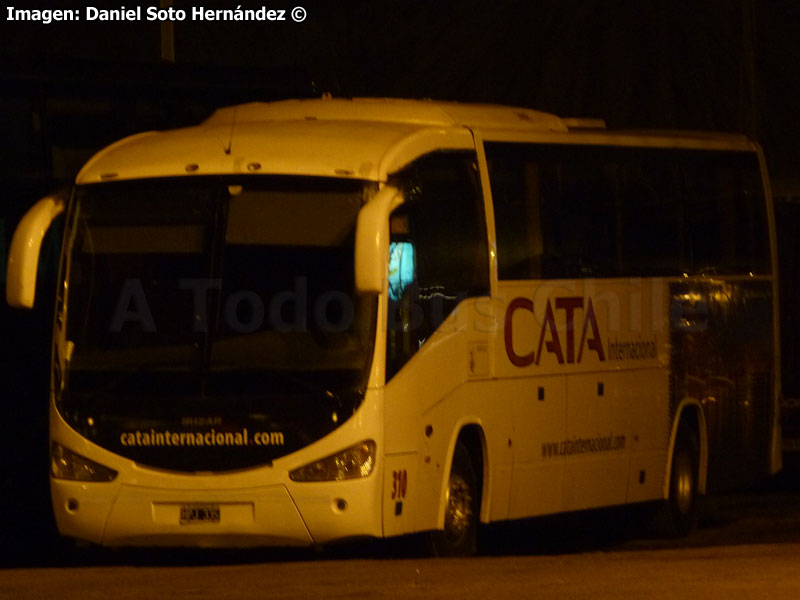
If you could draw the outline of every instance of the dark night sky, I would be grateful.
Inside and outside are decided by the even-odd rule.
[[[794,114],[800,91],[800,3],[795,0],[705,0],[700,2],[582,1],[394,1],[380,2],[360,0],[321,3],[310,0],[284,0],[267,6],[287,9],[302,3],[309,13],[304,23],[201,23],[188,20],[175,25],[177,63],[255,67],[290,66],[307,70],[320,90],[345,95],[420,97],[519,104],[570,116],[603,117],[613,127],[675,127],[754,132],[767,148],[773,172],[781,176],[798,176],[800,125]],[[46,25],[2,22],[3,54],[8,65],[24,57],[40,56],[95,59],[117,63],[123,77],[126,63],[159,61],[159,26],[155,23],[66,23]],[[206,7],[236,8],[236,2],[174,1],[176,8]],[[24,2],[25,8],[85,7],[87,2]],[[119,8],[122,3],[95,3],[96,7]],[[128,8],[148,2],[125,2]],[[242,2],[245,8],[264,4]],[[743,17],[750,8],[753,18]]]

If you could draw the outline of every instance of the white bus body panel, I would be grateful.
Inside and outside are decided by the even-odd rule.
[[[510,482],[511,453],[508,443],[511,431],[511,415],[496,406],[499,399],[490,376],[490,336],[495,327],[489,298],[472,298],[462,302],[387,385],[385,392],[385,444],[388,464],[394,464],[394,468],[408,469],[408,489],[402,515],[392,518],[396,505],[391,498],[391,481],[387,481],[384,499],[386,532],[401,533],[441,528],[443,524],[446,488],[456,437],[463,426],[479,425],[486,436],[485,449],[484,488],[487,492],[482,503],[482,521],[505,518],[508,489]],[[386,477],[392,476],[387,467]]]
[[[359,410],[336,431],[300,451],[274,461],[273,465],[228,473],[190,474],[152,469],[116,455],[86,440],[66,424],[52,406],[50,428],[53,441],[118,472],[116,479],[109,483],[80,482],[51,478],[52,501],[58,527],[62,534],[105,545],[175,545],[198,546],[307,545],[354,537],[380,537],[382,533],[381,513],[382,463],[380,458],[369,477],[355,480],[323,482],[294,482],[287,476],[291,470],[352,445],[355,440],[372,439],[382,448],[381,390],[369,390]],[[180,525],[179,515],[180,505],[213,505],[221,507],[219,523]]]
[[[661,280],[608,280],[604,281],[500,282],[498,299],[478,298],[464,301],[387,385],[385,398],[387,463],[384,496],[384,533],[388,535],[442,528],[447,480],[457,436],[464,426],[477,425],[484,434],[484,461],[481,518],[484,522],[527,517],[663,498],[671,427],[668,384],[667,287]],[[512,364],[507,356],[505,322],[508,307],[515,298],[532,298],[534,312],[511,310],[511,346],[517,354],[537,353],[548,301],[553,308],[558,297],[592,299],[603,360],[584,343],[582,354],[579,345],[586,310],[575,308],[571,330],[563,310],[552,311],[564,365],[546,347],[556,342],[549,329],[544,332],[542,362],[523,367]],[[397,515],[391,479],[393,470],[408,471],[408,493]],[[631,342],[646,345],[648,356],[630,360],[608,345]],[[573,335],[571,356],[568,351],[568,335]]]
[[[505,331],[494,337],[497,389],[514,406],[514,452],[509,517],[513,518],[662,498],[664,467],[671,424],[669,414],[669,352],[667,287],[658,279],[566,280],[546,282],[499,282],[497,305],[505,307],[499,319]]]

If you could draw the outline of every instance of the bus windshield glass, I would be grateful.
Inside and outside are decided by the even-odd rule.
[[[321,438],[346,420],[361,403],[371,360],[377,304],[375,298],[358,296],[354,290],[354,245],[356,217],[369,188],[361,182],[302,177],[242,177],[232,178],[185,178],[97,184],[78,188],[71,209],[66,247],[67,296],[58,313],[66,320],[64,373],[56,372],[58,410],[71,426],[99,445],[148,465],[179,470],[225,470],[267,463]]]

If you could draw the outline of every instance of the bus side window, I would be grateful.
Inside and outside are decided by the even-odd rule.
[[[491,153],[487,148],[496,231],[498,254],[498,272],[500,280],[521,280],[541,277],[544,252],[540,227],[541,213],[539,165],[531,161],[525,161],[517,147],[505,144],[500,147],[494,144]]]
[[[763,273],[769,270],[769,251],[764,240],[768,240],[767,223],[763,193],[760,185],[759,166],[756,157],[748,153],[736,154],[711,152],[706,155],[692,157],[685,165],[687,248],[690,267],[696,273],[733,273],[745,271]]]
[[[766,210],[766,202],[760,170],[760,166],[756,156],[741,156],[741,164],[735,172],[741,178],[736,194],[737,218],[735,223],[736,253],[737,267],[742,268],[749,268],[753,273],[766,274],[771,273],[768,218]]]
[[[617,275],[620,269],[617,247],[618,227],[615,202],[614,169],[609,169],[609,156],[591,147],[551,147],[543,146],[530,153],[529,160],[541,164],[540,188],[541,200],[541,225],[544,251],[543,276],[556,278],[605,277]]]
[[[390,222],[389,307],[387,330],[387,381],[397,372],[438,328],[460,301],[468,297],[488,295],[489,287],[488,251],[482,198],[479,187],[475,154],[470,152],[440,152],[423,157],[391,178],[390,183],[402,190],[407,201],[392,214]]]
[[[680,154],[659,149],[624,149],[619,151],[622,155],[619,184],[621,198],[622,248],[625,264],[624,274],[631,276],[674,276],[683,272],[682,256],[683,236],[683,205],[681,191]]]
[[[561,148],[553,145],[491,142],[485,145],[490,175],[498,251],[498,277],[502,280],[615,276],[620,270],[615,187],[616,168],[597,149],[576,147]]]

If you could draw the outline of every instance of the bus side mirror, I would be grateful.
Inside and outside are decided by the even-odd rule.
[[[384,282],[387,276],[388,260],[389,216],[392,210],[402,202],[402,197],[396,188],[389,186],[385,186],[366,204],[362,207],[358,215],[355,243],[355,286],[357,291],[361,293],[380,293],[383,289]]]
[[[43,238],[53,221],[64,209],[64,199],[53,197],[45,197],[37,202],[24,216],[15,230],[10,247],[7,272],[6,298],[9,305],[18,308],[32,308],[34,304],[39,256]]]

